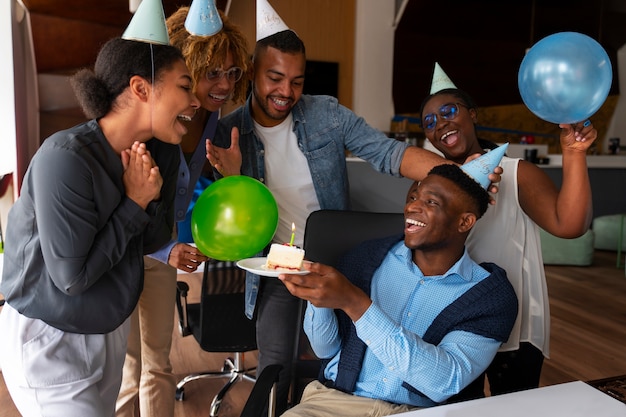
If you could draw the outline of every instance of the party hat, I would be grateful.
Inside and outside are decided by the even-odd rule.
[[[165,16],[161,0],[143,0],[138,8],[122,36],[123,39],[132,40],[156,44],[169,45],[169,38],[165,22]]]
[[[274,34],[285,30],[289,30],[289,28],[277,13],[272,7],[267,0],[257,0],[256,5],[256,41],[258,41]]]
[[[493,149],[477,158],[465,164],[460,167],[463,171],[481,185],[484,189],[488,189],[491,182],[488,178],[488,175],[491,174],[500,162],[508,147],[508,143],[505,143],[497,148]]]
[[[185,29],[191,34],[197,36],[212,36],[219,32],[223,28],[223,23],[221,19],[214,0],[193,0],[187,15],[185,22]]]
[[[430,93],[431,95],[436,93],[444,89],[453,88],[457,88],[440,66],[437,61],[435,64]]]

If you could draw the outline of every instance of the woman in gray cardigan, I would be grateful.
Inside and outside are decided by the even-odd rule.
[[[152,252],[168,241],[172,232],[174,191],[179,156],[176,147],[187,130],[180,121],[192,119],[199,102],[192,92],[192,79],[179,51],[168,45],[157,45],[115,38],[106,43],[99,53],[94,70],[82,70],[72,78],[72,84],[85,113],[92,120],[49,136],[33,158],[24,179],[21,194],[9,213],[1,290],[7,301],[0,315],[0,362],[7,387],[20,413],[26,416],[52,415],[112,417],[120,383],[128,330],[127,320],[134,308],[143,285],[143,254]]]

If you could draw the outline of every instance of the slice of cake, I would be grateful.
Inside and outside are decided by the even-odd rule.
[[[300,270],[304,257],[305,251],[295,246],[284,244],[272,244],[270,248],[265,266],[265,268],[273,270],[279,269]]]

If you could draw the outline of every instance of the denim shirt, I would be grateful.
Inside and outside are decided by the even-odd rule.
[[[299,148],[307,159],[317,197],[322,209],[350,210],[349,187],[345,152],[349,151],[354,155],[369,162],[377,171],[400,177],[400,165],[408,144],[389,138],[382,132],[369,126],[364,119],[338,103],[334,97],[303,95],[292,110],[293,120],[293,130],[297,138]],[[265,181],[264,150],[263,144],[256,135],[250,111],[251,95],[245,105],[219,120],[214,142],[216,146],[226,148],[230,147],[230,133],[233,127],[238,127],[240,136],[239,141],[242,157],[241,174],[253,177],[263,182]],[[246,316],[252,317],[258,292],[259,276],[248,273],[246,285]],[[216,179],[222,176],[215,171]]]

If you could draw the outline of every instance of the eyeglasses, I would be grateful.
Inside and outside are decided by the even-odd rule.
[[[455,119],[459,113],[459,106],[469,108],[468,106],[462,103],[448,103],[441,106],[438,111],[438,115],[434,113],[426,114],[422,119],[422,126],[424,130],[433,130],[437,123],[438,117],[441,117],[441,119],[448,121]]]
[[[242,68],[238,67],[233,67],[225,71],[226,70],[218,69],[206,72],[206,76],[207,80],[211,82],[216,82],[220,80],[225,76],[227,77],[228,81],[233,82],[233,83],[238,81],[242,78],[243,74]]]

